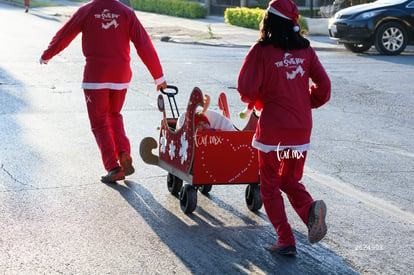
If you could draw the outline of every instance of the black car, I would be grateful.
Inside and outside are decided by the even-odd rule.
[[[330,38],[344,44],[347,49],[359,53],[367,51],[373,44],[379,53],[389,55],[395,55],[399,54],[405,49],[407,45],[414,45],[414,0],[377,0],[379,1],[354,6],[340,10],[329,21],[329,34]]]

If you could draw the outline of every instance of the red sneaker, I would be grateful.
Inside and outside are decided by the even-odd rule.
[[[310,243],[314,243],[318,242],[323,239],[327,232],[327,226],[325,222],[326,212],[327,210],[326,205],[322,200],[318,200],[313,203],[310,210],[309,214],[308,223],[308,239]]]
[[[281,255],[288,256],[294,256],[297,254],[296,247],[294,246],[287,246],[281,247],[273,245],[271,245],[269,249],[271,252],[275,252]]]
[[[123,171],[121,167],[117,167],[111,170],[110,170],[106,176],[102,176],[101,178],[101,182],[106,183],[116,183],[116,181],[125,179],[125,176]]]
[[[135,171],[134,167],[132,165],[132,159],[130,155],[126,153],[122,152],[120,152],[118,158],[119,156],[119,161],[125,175],[126,176],[128,176],[134,173]]]

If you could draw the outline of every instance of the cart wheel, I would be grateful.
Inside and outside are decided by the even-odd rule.
[[[182,188],[180,194],[180,206],[183,212],[187,214],[188,214],[192,213],[195,209],[197,205],[197,192],[195,188],[191,185],[189,184],[185,184]]]
[[[252,211],[256,211],[260,209],[262,206],[262,200],[260,192],[260,184],[249,184],[246,188],[245,194],[245,198],[248,209]]]
[[[170,173],[168,173],[167,180],[167,184],[168,190],[172,195],[177,196],[178,196],[183,184],[183,180],[177,177]]]
[[[208,195],[209,193],[212,189],[212,185],[210,184],[204,184],[206,185],[202,185],[199,187],[199,191],[204,195]]]

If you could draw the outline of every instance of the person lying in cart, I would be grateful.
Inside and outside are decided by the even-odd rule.
[[[202,110],[195,113],[194,118],[194,124],[196,130],[210,130],[233,131],[237,131],[236,127],[233,125],[232,121],[227,118],[221,114],[214,111],[208,110],[210,103],[210,96],[206,94],[204,96],[203,106]],[[184,113],[179,116],[177,123],[176,130],[180,129],[184,123],[186,113]]]

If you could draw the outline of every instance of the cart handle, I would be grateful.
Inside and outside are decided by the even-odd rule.
[[[168,97],[168,99],[173,118],[176,118],[175,115],[174,109],[171,102],[171,97],[174,103],[175,109],[177,113],[177,119],[180,115],[179,112],[175,98],[175,95],[178,94],[178,88],[175,86],[171,85],[167,85],[166,89],[165,90],[162,88],[161,87],[160,92]],[[164,91],[167,89],[174,90],[174,92],[168,92]]]

